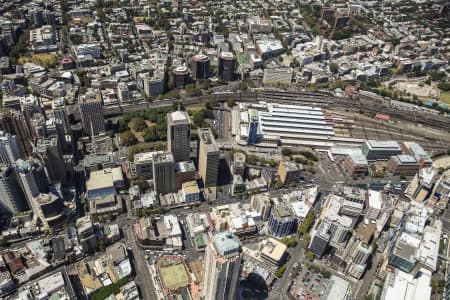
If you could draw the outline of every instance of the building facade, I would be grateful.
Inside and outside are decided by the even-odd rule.
[[[222,300],[237,299],[238,295],[241,264],[240,243],[238,238],[231,232],[217,232],[210,240],[206,249],[205,258],[204,294],[206,300]]]
[[[188,115],[186,112],[178,110],[167,115],[167,137],[168,151],[172,152],[176,162],[187,161],[190,157],[190,135],[191,123]]]

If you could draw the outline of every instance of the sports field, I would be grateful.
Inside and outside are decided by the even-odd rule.
[[[160,269],[160,273],[163,281],[166,286],[171,290],[176,290],[181,287],[186,287],[189,283],[188,275],[182,263],[178,264],[174,264],[166,267],[161,267]]]

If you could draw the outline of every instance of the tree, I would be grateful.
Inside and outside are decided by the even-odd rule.
[[[134,134],[130,131],[126,131],[120,134],[120,138],[122,145],[127,146],[135,145],[137,142],[137,140]]]
[[[331,72],[335,74],[337,74],[339,70],[339,67],[337,63],[330,63],[329,67]]]
[[[311,237],[309,233],[305,233],[302,237],[302,238],[300,242],[302,247],[306,249],[309,245]]]
[[[309,232],[310,229],[314,222],[314,214],[313,210],[310,210],[307,215],[303,223],[298,226],[298,233],[301,233],[299,234],[304,235]]]
[[[307,251],[305,254],[305,256],[308,260],[313,261],[314,259],[314,253],[311,251]]]
[[[135,117],[130,120],[129,127],[136,132],[138,132],[142,131],[146,128],[146,124],[143,118],[139,117]]]
[[[279,278],[281,278],[286,270],[286,264],[283,264],[283,265],[279,267],[275,273],[275,276]]]

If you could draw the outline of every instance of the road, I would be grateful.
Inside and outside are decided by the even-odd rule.
[[[286,295],[291,282],[291,278],[290,274],[293,270],[294,263],[298,263],[303,256],[304,250],[299,242],[296,247],[292,249],[288,249],[291,258],[289,260],[286,264],[286,270],[283,277],[276,280],[270,293],[268,299],[273,300],[286,299]]]
[[[124,237],[126,244],[129,248],[133,255],[133,261],[134,269],[136,273],[135,280],[136,284],[139,286],[141,293],[142,299],[157,299],[157,295],[154,291],[155,289],[153,285],[151,276],[148,267],[147,263],[144,256],[143,250],[137,245],[134,233],[133,233],[131,225],[135,220],[130,219],[129,221],[122,218],[119,225],[123,232]]]
[[[362,283],[357,292],[355,300],[356,299],[362,299],[366,296],[369,291],[371,286],[375,279],[378,268],[377,268],[380,261],[383,256],[379,253],[374,253],[376,254],[372,256],[372,264],[370,269],[366,271],[362,280],[360,280]]]

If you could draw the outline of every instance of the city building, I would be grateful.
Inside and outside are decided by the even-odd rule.
[[[183,162],[179,162],[175,163],[175,189],[177,190],[181,189],[182,184],[187,182],[194,181],[196,178],[196,174],[197,174],[194,163],[191,161],[181,161]]]
[[[275,236],[279,237],[283,237],[294,233],[297,227],[297,221],[293,214],[292,209],[287,204],[279,203],[273,206],[269,214],[268,225],[271,233]]]
[[[121,197],[113,194],[108,195],[103,197],[97,197],[90,199],[89,204],[90,206],[89,211],[89,215],[98,217],[99,216],[103,216],[110,217],[119,215],[123,210],[122,205],[122,201]]]
[[[294,162],[286,161],[281,160],[279,164],[278,170],[278,174],[283,185],[287,185],[291,183],[295,183],[299,182],[300,179],[302,174],[303,169],[302,165]]]
[[[80,104],[80,113],[84,131],[90,136],[95,136],[106,132],[104,120],[103,109],[103,104],[101,99],[89,98],[80,98],[83,100]]]
[[[265,70],[264,68],[263,83],[266,86],[278,85],[281,84],[286,86],[290,86],[292,79],[293,74],[293,70],[290,68],[266,68]]]
[[[308,248],[311,252],[313,252],[316,257],[321,258],[326,252],[327,251],[329,242],[331,238],[331,235],[329,231],[331,226],[330,223],[326,222],[322,222],[319,226],[319,227],[312,237],[309,245]]]
[[[284,261],[286,257],[286,254],[287,246],[281,242],[273,238],[268,238],[267,240],[263,241],[262,245],[261,254],[260,253],[261,257],[262,258],[270,264],[277,266],[281,265]]]
[[[192,57],[191,64],[191,73],[193,78],[196,79],[205,79],[209,77],[209,70],[210,60],[208,56],[203,54],[197,54]]]
[[[20,186],[14,173],[14,169],[10,166],[0,165],[0,214],[6,213],[11,214],[27,210],[28,206],[26,201],[25,196]]]
[[[183,197],[185,202],[189,203],[192,202],[196,202],[200,201],[200,190],[196,181],[190,181],[182,183],[182,189],[181,187]]]
[[[138,177],[145,179],[152,179],[153,177],[153,160],[154,156],[158,154],[163,153],[162,151],[154,151],[152,152],[144,152],[135,154],[134,158],[133,165],[134,174]]]
[[[164,195],[170,193],[175,192],[175,166],[173,154],[169,152],[155,154],[153,161],[153,177],[154,189],[156,193]]]
[[[198,131],[199,140],[198,153],[198,171],[199,175],[202,180],[205,187],[215,187],[217,184],[219,167],[220,153],[219,149],[211,129],[207,128],[199,128]]]
[[[206,300],[221,300],[236,299],[237,297],[240,276],[241,266],[240,241],[235,235],[229,232],[216,232],[212,237],[207,246],[205,256],[204,294]]]
[[[0,131],[0,163],[10,165],[20,158],[22,158],[22,153],[16,136],[3,131]]]
[[[24,114],[19,111],[13,110],[8,110],[0,113],[0,129],[5,132],[9,133],[11,135],[15,136],[18,140],[22,154],[27,155],[31,155],[32,151],[32,142],[35,137],[29,125],[28,121],[25,117]]]
[[[190,157],[190,135],[191,123],[188,114],[184,111],[179,110],[167,114],[167,137],[168,151],[173,153],[174,158],[175,162],[188,161]]]
[[[404,142],[403,144],[402,142],[402,148],[405,154],[410,155],[415,158],[415,159],[419,164],[420,168],[427,168],[432,166],[432,160],[428,153],[422,148],[422,146],[416,143],[408,143]]]
[[[382,141],[368,140],[363,143],[362,148],[363,153],[368,161],[384,160],[388,160],[392,156],[402,154],[402,149],[399,143],[395,141]]]
[[[387,170],[391,173],[395,175],[408,176],[413,176],[419,171],[420,165],[413,156],[407,155],[397,155],[393,156],[388,160],[386,164],[387,166]]]
[[[235,73],[236,65],[237,61],[236,58],[232,52],[221,52],[219,58],[218,77],[226,81],[231,81],[235,80]]]
[[[438,175],[437,170],[432,167],[428,168],[424,168],[420,169],[418,173],[414,177],[408,186],[405,191],[405,195],[410,198],[416,201],[420,202],[424,202],[429,198],[432,191],[435,185]]]
[[[106,197],[110,195],[117,195],[117,189],[124,188],[124,180],[122,172],[121,167],[116,167],[114,168],[108,168],[96,171],[91,172],[86,184],[87,198],[90,199]]]
[[[232,171],[234,175],[240,175],[243,179],[245,170],[246,157],[245,153],[239,152],[235,152],[233,156],[233,160]]]
[[[185,66],[178,66],[172,70],[173,81],[174,85],[175,88],[180,89],[184,88],[188,83],[189,77],[189,69]]]
[[[262,220],[266,221],[269,217],[269,213],[272,205],[271,203],[270,194],[268,193],[257,193],[259,194],[252,195],[250,204],[253,209],[261,215]]]
[[[33,201],[35,209],[34,212],[43,224],[44,228],[49,228],[57,226],[61,226],[67,219],[66,217],[69,211],[69,208],[65,206],[62,200],[57,196],[53,194],[49,193],[44,194],[42,193],[34,197],[33,196]]]
[[[343,166],[350,176],[363,176],[367,175],[369,166],[368,162],[365,155],[359,154],[349,154],[344,161]]]
[[[19,179],[20,185],[27,201],[28,207],[32,209],[35,215],[37,215],[38,207],[33,198],[41,193],[48,193],[49,189],[49,185],[45,170],[43,166],[37,162],[33,160],[27,160],[27,161],[19,159],[15,164],[15,168]]]

